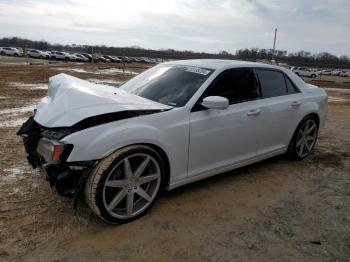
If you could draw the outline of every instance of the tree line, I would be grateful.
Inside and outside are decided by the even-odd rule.
[[[315,54],[305,51],[290,53],[285,50],[277,50],[256,48],[242,49],[238,50],[233,54],[223,50],[217,53],[197,52],[188,50],[182,51],[171,49],[159,49],[161,50],[146,49],[138,46],[124,47],[114,47],[102,45],[69,45],[53,44],[43,40],[37,41],[15,37],[4,38],[0,39],[0,46],[8,46],[26,48],[30,48],[42,50],[52,50],[72,52],[99,53],[108,55],[142,57],[173,59],[215,58],[226,59],[238,59],[251,61],[268,60],[274,59],[275,61],[292,65],[320,67],[350,68],[350,57],[347,55],[337,56],[327,52],[323,52]]]

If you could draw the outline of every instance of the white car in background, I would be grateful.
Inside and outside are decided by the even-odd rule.
[[[331,75],[332,71],[330,70],[322,70],[321,73],[323,75]]]
[[[78,54],[74,54],[75,58],[75,61],[80,62],[89,62],[90,60],[86,57],[84,55]]]
[[[302,67],[294,67],[291,69],[296,75],[301,76],[302,76],[314,78],[318,76],[319,74],[319,73],[308,68]]]
[[[42,51],[33,49],[27,49],[26,54],[28,57],[33,58],[41,58],[39,59],[49,58],[49,55],[46,53]]]
[[[332,76],[339,76],[341,72],[341,70],[337,69],[335,71],[334,69],[331,73]]]
[[[350,70],[344,70],[340,72],[342,73],[338,74],[343,77],[349,77],[350,75]]]
[[[50,51],[46,51],[40,50],[40,51],[44,56],[45,59],[50,59],[51,57],[51,52]]]
[[[22,52],[17,48],[11,47],[0,47],[0,55],[4,55],[15,56],[22,56]]]
[[[66,60],[66,61],[70,60],[70,58],[69,54],[65,53],[66,52],[56,51],[52,51],[51,54],[51,58],[57,60]]]
[[[98,216],[110,223],[128,222],[144,214],[153,204],[162,189],[169,190],[211,176],[282,154],[288,154],[292,159],[301,160],[308,156],[315,146],[319,128],[323,126],[326,118],[327,96],[323,89],[306,83],[289,70],[271,65],[239,61],[202,59],[175,61],[160,64],[136,76],[118,88],[96,84],[63,74],[50,77],[47,96],[43,98],[34,115],[25,122],[17,133],[23,137],[28,161],[35,169],[38,165],[61,195],[78,197],[84,192],[87,203]]]

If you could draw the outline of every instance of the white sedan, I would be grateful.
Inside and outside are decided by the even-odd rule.
[[[22,56],[22,52],[17,48],[11,47],[0,47],[0,55],[5,55],[14,56],[19,57],[17,56]]]
[[[29,163],[35,167],[39,166],[61,195],[77,197],[84,192],[87,203],[98,216],[110,223],[128,222],[144,214],[155,201],[161,190],[169,190],[211,176],[281,154],[286,154],[296,160],[301,160],[308,156],[315,146],[319,128],[324,124],[326,116],[327,96],[323,89],[307,84],[290,70],[275,66],[257,63],[223,60],[185,60],[162,63],[136,76],[118,88],[94,84],[62,73],[50,78],[47,96],[43,98],[34,116],[28,119],[17,133],[23,137]]]
[[[33,58],[39,58],[41,59],[48,58],[48,54],[43,52],[43,51],[32,49],[28,49],[26,53],[28,57]]]
[[[298,67],[294,67],[291,69],[296,75],[301,76],[302,76],[314,78],[318,76],[319,76],[319,72],[315,71],[312,70],[308,68]]]

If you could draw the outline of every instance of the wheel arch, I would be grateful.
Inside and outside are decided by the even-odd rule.
[[[296,134],[296,132],[298,129],[300,125],[301,125],[305,118],[309,117],[313,117],[317,121],[318,127],[320,124],[320,119],[319,115],[315,112],[310,112],[306,114],[299,120],[299,121],[297,126],[295,128],[289,142],[288,147],[290,146]]]
[[[165,180],[163,184],[166,188],[169,184],[171,171],[170,167],[170,163],[169,158],[167,154],[164,149],[157,145],[149,143],[143,143],[139,144],[133,144],[136,145],[142,145],[147,146],[151,148],[157,152],[161,157],[164,163],[165,172],[165,176],[164,178]]]
[[[316,112],[312,112],[304,116],[300,122],[299,124],[300,124],[302,120],[303,121],[305,118],[311,116],[309,117],[314,117],[317,122],[318,125],[320,125],[320,117]]]
[[[110,155],[114,153],[129,147],[136,146],[145,146],[151,148],[159,154],[164,164],[165,172],[164,176],[165,182],[164,180],[163,186],[166,187],[169,185],[170,179],[170,174],[171,170],[169,157],[168,156],[165,150],[160,146],[150,142],[146,142],[144,143],[133,143],[125,145],[115,149]]]

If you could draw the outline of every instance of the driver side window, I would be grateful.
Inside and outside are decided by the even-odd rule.
[[[239,69],[232,69],[225,71],[216,78],[213,83],[209,88],[208,93],[204,96],[220,96],[224,97],[228,99],[230,104],[248,101],[256,99],[258,96],[257,85],[254,73],[252,69],[246,68],[241,68]]]

